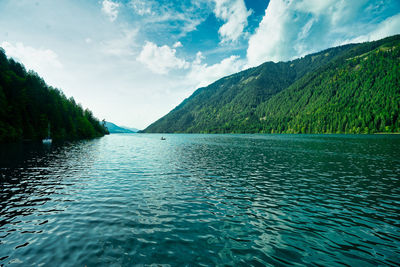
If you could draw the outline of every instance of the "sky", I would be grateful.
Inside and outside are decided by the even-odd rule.
[[[73,97],[79,103],[93,111],[96,117],[121,125],[143,129],[167,113],[200,87],[205,86],[220,78],[260,64],[267,61],[286,61],[331,47],[349,43],[375,40],[400,33],[400,0],[394,0],[182,0],[0,0],[0,45],[6,52],[7,56],[15,59],[36,72],[51,86],[61,89],[67,97]]]

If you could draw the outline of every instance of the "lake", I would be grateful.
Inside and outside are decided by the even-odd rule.
[[[0,145],[0,265],[11,266],[131,266],[135,265],[196,266],[230,265],[234,266],[295,265],[350,265],[357,266],[400,265],[400,135],[200,135],[168,134],[163,142],[158,134],[116,134],[93,140],[47,146],[39,144]]]

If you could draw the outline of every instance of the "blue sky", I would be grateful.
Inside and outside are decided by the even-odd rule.
[[[9,57],[13,57],[24,64],[26,68],[35,70],[52,86],[62,89],[67,96],[72,96],[86,107],[92,110],[98,118],[108,120],[120,125],[143,128],[170,111],[197,88],[208,84],[222,77],[268,61],[285,61],[330,47],[348,43],[374,40],[400,33],[400,0],[299,0],[295,1],[281,0],[184,0],[180,1],[130,0],[17,0],[0,0],[0,45]]]

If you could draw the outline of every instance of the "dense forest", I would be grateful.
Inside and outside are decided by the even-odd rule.
[[[73,98],[68,99],[60,90],[48,86],[35,72],[31,71],[27,72],[22,64],[6,57],[4,50],[0,48],[0,142],[16,142],[26,140],[33,141],[42,139],[46,137],[50,127],[51,137],[55,140],[68,140],[99,137],[107,133],[107,130],[99,120],[95,118],[90,110],[83,109],[81,105],[76,103]]]
[[[206,87],[197,90],[172,111],[145,129],[144,132],[230,133],[353,133],[400,132],[400,34],[374,42],[346,45],[330,49],[288,62],[267,62],[261,65],[221,79]]]

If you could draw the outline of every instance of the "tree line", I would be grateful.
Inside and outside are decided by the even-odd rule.
[[[44,139],[47,136],[49,124],[52,140],[63,140],[86,139],[104,136],[108,132],[103,123],[93,116],[91,111],[82,107],[81,104],[77,104],[73,98],[67,98],[59,89],[48,86],[45,82],[38,74],[33,71],[26,71],[23,65],[13,60],[12,58],[8,59],[4,50],[0,48],[0,142],[16,142],[26,140],[32,141]]]

